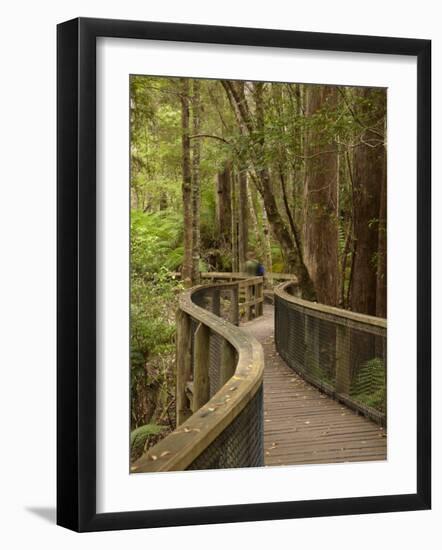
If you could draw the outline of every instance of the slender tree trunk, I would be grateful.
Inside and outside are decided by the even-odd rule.
[[[200,271],[199,267],[200,259],[200,204],[201,200],[200,179],[200,159],[201,143],[199,139],[194,139],[192,145],[192,249],[192,284],[199,284],[200,280]],[[193,114],[193,134],[198,135],[200,131],[200,114],[201,110],[200,105],[200,81],[195,79],[193,83],[192,116]]]
[[[222,248],[226,248],[231,249],[231,231],[232,221],[231,198],[231,171],[229,163],[226,163],[224,170],[218,173],[217,178],[217,230],[221,249]]]
[[[376,301],[376,315],[385,318],[387,317],[387,183],[386,164],[387,156],[385,151],[384,158],[384,175],[383,173],[380,201],[379,219],[378,234],[377,278]]]
[[[189,104],[189,80],[186,78],[181,78],[181,113],[182,135],[182,197],[183,201],[184,247],[184,254],[182,270],[182,279],[185,286],[191,286],[192,282],[192,179],[190,137]]]
[[[232,171],[231,178],[231,213],[232,211],[231,220],[231,241],[232,245],[231,249],[232,267],[233,272],[239,272],[238,251],[238,222],[237,179],[236,174]]]
[[[262,219],[264,239],[265,251],[265,268],[268,273],[272,273],[273,269],[273,262],[271,246],[271,242],[270,227],[268,222],[266,210],[264,206],[262,208]]]
[[[311,300],[316,299],[316,294],[313,282],[305,265],[302,258],[302,251],[298,248],[282,218],[278,210],[274,193],[272,188],[269,170],[266,166],[260,166],[257,172],[261,183],[260,190],[269,222],[271,224],[274,234],[278,240],[282,248],[288,271],[296,273],[299,285],[305,298]],[[254,88],[255,105],[256,109],[256,127],[258,134],[258,149],[262,158],[265,158],[265,148],[264,133],[265,129],[264,116],[263,87],[263,83],[255,83]]]
[[[238,227],[239,229],[238,233],[239,263],[239,270],[244,273],[245,270],[245,264],[247,259],[248,245],[248,185],[247,173],[244,169],[239,172],[239,220]]]
[[[265,241],[263,232],[258,219],[255,202],[256,202],[256,190],[253,186],[248,186],[248,209],[250,214],[250,218],[252,233],[258,241],[259,250],[265,253]]]
[[[305,214],[304,219],[304,258],[310,274],[314,282],[318,300],[322,303],[330,305],[338,305],[338,226],[336,214],[337,202],[337,157],[336,146],[327,135],[323,137],[323,129],[313,125],[307,136],[306,151],[306,179],[304,193]],[[306,117],[314,117],[318,111],[328,107],[335,108],[337,103],[337,93],[335,87],[327,86],[312,86],[308,88],[306,107]]]
[[[313,301],[316,297],[314,286],[302,258],[302,253],[297,247],[278,209],[272,188],[270,175],[268,167],[262,164],[265,158],[265,140],[264,133],[265,129],[263,91],[264,83],[253,83],[253,94],[255,106],[255,117],[252,117],[244,91],[243,83],[237,86],[233,81],[221,81],[223,85],[242,134],[250,139],[251,143],[248,148],[249,161],[253,164],[257,179],[255,183],[263,199],[268,219],[275,237],[282,248],[288,271],[295,273],[298,279],[298,283],[304,297]]]

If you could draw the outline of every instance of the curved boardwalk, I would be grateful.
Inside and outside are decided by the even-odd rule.
[[[280,465],[324,463],[377,460],[386,460],[386,431],[373,422],[330,398],[306,382],[286,365],[276,352],[273,336],[274,328],[274,306],[266,305],[264,309],[264,315],[250,322],[242,324],[242,328],[257,338],[263,346],[265,357],[264,386],[264,435],[265,461],[267,466]]]

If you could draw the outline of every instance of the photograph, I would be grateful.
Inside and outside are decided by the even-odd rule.
[[[270,5],[249,0],[218,4],[200,1],[128,2],[26,0],[5,5],[2,33],[2,130],[2,277],[2,411],[1,548],[28,549],[43,541],[45,550],[97,549],[120,550],[122,546],[201,550],[268,550],[282,541],[301,548],[334,550],[431,549],[440,537],[442,514],[438,464],[442,461],[442,403],[437,388],[442,386],[442,337],[442,294],[439,290],[442,250],[435,241],[442,232],[442,185],[442,154],[442,124],[436,124],[442,92],[442,36],[436,3],[401,5],[371,0],[363,12],[349,0],[297,4],[276,0]]]
[[[128,117],[130,132],[130,401],[128,464],[131,474],[175,471],[330,464],[387,460],[387,98],[388,88],[307,83],[228,80],[130,74]]]

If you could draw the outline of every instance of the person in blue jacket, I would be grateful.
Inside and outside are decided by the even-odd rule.
[[[264,276],[265,274],[265,269],[263,264],[258,260],[249,258],[246,263],[245,268],[246,266],[246,273],[252,276]]]

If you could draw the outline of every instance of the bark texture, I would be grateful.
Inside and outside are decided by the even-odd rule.
[[[199,284],[200,276],[199,264],[200,262],[200,205],[201,201],[200,178],[200,169],[201,141],[195,138],[192,143],[192,285]],[[200,84],[199,80],[193,80],[192,115],[192,127],[194,135],[198,135],[200,131],[200,115],[201,111]]]
[[[231,234],[232,220],[231,197],[231,171],[230,164],[226,163],[223,170],[217,174],[217,228],[220,244],[223,247],[231,248]]]
[[[190,119],[189,80],[184,77],[181,81],[181,92],[180,96],[181,104],[182,147],[182,185],[184,236],[183,234],[184,254],[182,272],[182,278],[184,285],[189,286],[192,284],[192,174],[190,137]]]
[[[248,183],[247,172],[244,170],[239,173],[239,189],[238,193],[239,197],[239,209],[238,232],[239,265],[240,272],[245,270],[245,263],[247,259],[248,245],[248,229],[249,223],[248,216],[249,218],[248,199]]]
[[[330,305],[338,305],[338,226],[336,214],[337,202],[337,148],[331,136],[315,126],[315,115],[321,110],[335,108],[337,103],[337,94],[336,87],[328,86],[311,86],[308,90],[306,101],[306,116],[310,117],[311,127],[306,140],[306,177],[304,191],[304,203],[305,207],[304,220],[304,260],[314,284],[319,302]]]
[[[355,246],[351,296],[351,309],[361,313],[376,315],[377,311],[377,292],[378,280],[377,276],[378,258],[380,202],[381,191],[385,178],[386,159],[383,138],[383,119],[385,112],[385,95],[383,91],[367,88],[362,88],[357,90],[356,115],[361,127],[359,139],[360,145],[354,148],[353,157],[353,215]],[[377,103],[377,110],[373,107]]]

